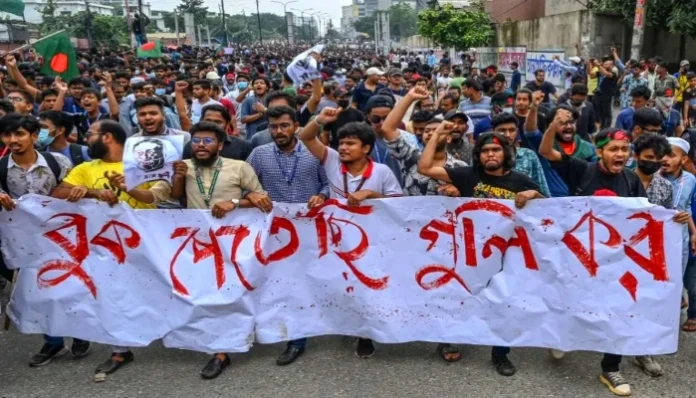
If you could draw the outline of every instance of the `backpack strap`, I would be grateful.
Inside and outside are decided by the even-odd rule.
[[[597,172],[597,167],[598,167],[596,162],[588,162],[587,168],[576,188],[574,196],[581,196],[584,191],[589,187],[595,176]],[[572,191],[568,193],[573,194]]]
[[[62,169],[60,165],[56,159],[51,153],[47,152],[42,152],[40,153],[44,158],[55,177],[57,185],[61,182],[61,177],[60,179]]]
[[[77,166],[83,163],[84,161],[83,153],[82,148],[84,148],[80,145],[71,143],[69,147],[71,159],[73,163],[73,166]]]
[[[9,155],[1,158],[0,159],[0,187],[5,193],[9,194],[9,190],[7,184],[8,175]]]

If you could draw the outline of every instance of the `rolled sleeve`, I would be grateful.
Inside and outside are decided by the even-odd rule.
[[[167,201],[171,199],[171,195],[172,187],[168,182],[159,180],[155,184],[148,189],[153,194],[154,200],[153,204],[156,205],[162,202]]]

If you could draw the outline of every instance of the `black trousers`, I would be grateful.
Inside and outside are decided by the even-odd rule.
[[[613,118],[612,117],[612,98],[605,95],[600,94],[595,96],[595,109],[597,117],[599,123],[600,121],[600,128],[603,129],[611,127]]]
[[[601,362],[602,372],[618,372],[622,357],[623,356],[619,355],[605,353]]]
[[[2,255],[2,253],[0,253],[0,276],[3,277],[9,281],[12,281],[13,277],[13,270],[8,269]]]

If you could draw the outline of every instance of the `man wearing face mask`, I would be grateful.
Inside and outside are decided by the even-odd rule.
[[[39,119],[41,127],[38,138],[39,145],[47,151],[53,153],[59,153],[71,160],[73,167],[77,166],[86,161],[92,160],[88,153],[88,147],[68,142],[68,138],[74,126],[73,121],[71,116],[63,112],[57,111],[47,111],[40,114]]]
[[[660,88],[655,93],[655,108],[659,111],[663,118],[663,134],[669,137],[680,137],[684,130],[683,120],[679,111],[674,108],[674,92],[672,89],[664,88]]]
[[[340,128],[351,122],[364,122],[365,118],[362,112],[350,106],[351,94],[344,88],[338,88],[334,94],[337,99],[337,104],[340,111],[336,120],[323,126],[320,138],[324,144],[329,146],[334,149],[338,150],[338,132]]]
[[[512,94],[505,92],[500,92],[493,95],[490,100],[491,108],[491,114],[475,124],[473,134],[475,141],[479,135],[492,130],[491,122],[494,117],[504,113],[510,114],[514,114],[514,99]]]
[[[646,134],[638,137],[633,143],[633,157],[636,164],[635,174],[638,176],[646,191],[649,202],[669,209],[673,209],[673,191],[671,183],[657,173],[662,166],[662,158],[672,151],[666,137],[655,134]]]

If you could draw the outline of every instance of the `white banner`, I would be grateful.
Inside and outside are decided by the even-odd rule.
[[[541,69],[546,71],[545,80],[550,82],[556,86],[561,88],[565,87],[565,73],[562,68],[553,62],[553,57],[558,56],[560,60],[565,60],[565,52],[561,50],[557,51],[551,50],[546,51],[527,51],[526,56],[526,81],[535,81],[535,71]]]
[[[183,155],[184,137],[180,136],[134,137],[127,138],[125,145],[123,161],[124,165],[124,173],[127,189],[131,190],[146,182],[160,180],[171,181],[174,175],[173,166],[174,161],[181,160]]]
[[[299,86],[306,82],[321,78],[321,74],[318,70],[317,61],[311,54],[315,53],[317,54],[321,54],[324,48],[324,44],[320,44],[313,47],[296,56],[288,66],[286,71],[296,86]]]
[[[159,338],[168,346],[208,352],[246,352],[254,341],[270,343],[311,336],[336,334],[367,337],[383,343],[422,341],[600,351],[628,355],[674,353],[677,349],[680,311],[682,226],[672,222],[673,212],[638,199],[573,198],[533,200],[522,210],[515,210],[512,201],[412,197],[371,201],[353,209],[333,200],[309,212],[304,205],[276,203],[268,215],[253,209],[235,210],[219,221],[203,210],[132,210],[122,204],[113,208],[89,199],[76,204],[39,196],[22,198],[16,211],[0,213],[0,238],[5,258],[12,267],[23,267],[8,312],[21,332],[77,337],[95,342],[125,346],[145,346]]]

